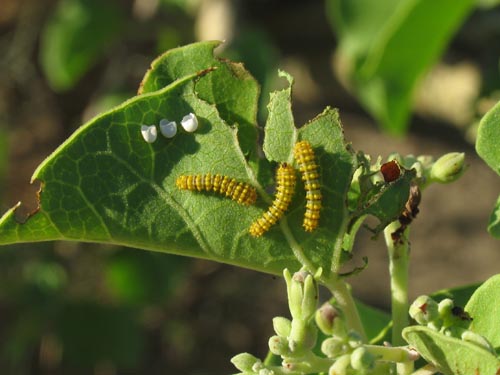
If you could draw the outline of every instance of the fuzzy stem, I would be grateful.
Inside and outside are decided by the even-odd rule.
[[[364,345],[365,348],[372,354],[378,358],[376,359],[380,361],[391,362],[411,362],[416,360],[420,357],[416,351],[408,349],[407,347],[391,347],[375,345]]]
[[[338,278],[333,279],[333,278],[324,283],[325,285],[330,291],[335,299],[338,306],[343,312],[346,319],[346,324],[348,328],[357,332],[362,338],[363,342],[367,342],[366,334],[359,315],[358,310],[347,283]]]
[[[408,295],[408,280],[409,258],[409,241],[408,243],[409,228],[405,230],[399,239],[393,240],[392,235],[400,226],[399,222],[394,221],[384,229],[384,236],[388,250],[391,290],[391,310],[393,323],[392,332],[392,345],[396,346],[403,345],[405,343],[402,337],[402,330],[409,325],[408,310],[409,310]]]

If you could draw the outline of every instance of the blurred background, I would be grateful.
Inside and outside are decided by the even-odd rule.
[[[264,125],[269,91],[278,86],[277,69],[284,69],[294,76],[294,113],[297,124],[303,124],[329,105],[339,108],[347,139],[356,150],[385,157],[392,153],[439,156],[450,151],[466,152],[468,170],[458,182],[448,186],[433,186],[425,191],[419,216],[412,226],[411,298],[443,288],[478,282],[500,271],[500,245],[486,233],[486,225],[500,186],[499,179],[474,153],[476,121],[500,98],[500,10],[495,1],[417,1],[413,2],[354,0],[299,1],[259,0],[0,0],[0,207],[2,214],[19,200],[34,208],[36,187],[28,184],[35,167],[82,123],[134,95],[151,61],[164,50],[200,40],[225,39],[219,55],[243,62],[262,85],[260,125]],[[0,248],[0,374],[219,374],[236,372],[228,360],[243,350],[264,357],[274,315],[288,315],[284,282],[278,278],[216,263],[111,246],[79,243],[59,242],[9,246]],[[355,296],[365,302],[386,310],[389,306],[387,258],[382,239],[371,241],[369,233],[362,233],[356,244],[354,265],[368,255],[368,269],[351,279]]]

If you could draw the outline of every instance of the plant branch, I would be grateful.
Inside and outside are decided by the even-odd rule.
[[[400,237],[396,239],[392,239],[392,234],[398,229],[400,225],[398,221],[394,221],[384,229],[384,236],[388,250],[391,288],[391,310],[393,323],[392,332],[392,344],[396,346],[404,345],[404,341],[401,334],[403,329],[409,325],[408,310],[409,310],[408,295],[408,280],[409,258],[409,241],[408,243],[409,228],[406,228]]]

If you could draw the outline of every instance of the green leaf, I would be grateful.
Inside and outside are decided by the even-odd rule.
[[[477,153],[488,165],[492,169],[498,174],[500,175],[500,149],[498,146],[500,143],[500,102],[499,102],[483,116],[480,122],[477,135],[476,146]]]
[[[495,348],[500,348],[500,332],[497,328],[500,324],[500,275],[495,275],[483,283],[474,293],[465,307],[465,310],[470,314],[473,319],[469,328],[472,331],[486,337]]]
[[[257,184],[238,146],[235,130],[222,121],[213,107],[193,94],[192,76],[186,76],[161,90],[136,97],[82,126],[37,169],[32,179],[42,180],[40,208],[22,225],[14,219],[14,209],[8,211],[0,221],[0,243],[62,239],[105,242],[217,260],[281,274],[283,267],[299,267],[285,242],[280,246],[261,246],[261,241],[250,238],[246,230],[254,218],[260,215],[258,207],[243,207],[230,200],[221,197],[176,190],[175,179],[181,174],[204,173],[208,172],[226,174],[241,180]],[[195,135],[181,131],[172,141],[160,137],[154,144],[145,143],[140,134],[140,124],[156,124],[165,116],[178,120],[188,112],[195,112],[200,122],[200,127]]]
[[[344,139],[337,112],[329,108],[300,129],[292,129],[298,139],[306,139],[313,145],[320,166],[323,200],[320,227],[312,235],[302,229],[305,201],[304,189],[300,183],[286,218],[260,238],[252,238],[248,232],[249,225],[267,210],[270,200],[265,189],[265,182],[256,175],[257,163],[249,164],[238,138],[241,128],[253,126],[249,121],[256,115],[243,104],[223,102],[232,95],[223,91],[232,89],[252,107],[256,102],[255,82],[246,74],[233,76],[245,82],[240,87],[237,81],[228,86],[207,77],[226,69],[211,56],[215,42],[197,44],[174,50],[158,59],[144,79],[140,95],[97,117],[81,127],[35,170],[33,180],[41,180],[40,207],[23,224],[15,220],[15,206],[0,219],[0,244],[61,239],[109,243],[209,259],[278,274],[285,268],[295,269],[300,268],[296,256],[301,255],[304,262],[314,268],[323,267],[325,276],[340,265],[332,263],[333,253],[342,235],[347,215],[346,198],[354,167],[354,158]],[[174,182],[182,174],[220,173],[254,185],[263,199],[258,201],[256,206],[244,207],[231,200],[212,194],[178,190]],[[160,136],[156,142],[150,144],[141,139],[140,128],[142,124],[157,124],[164,118],[178,121],[190,111],[197,115],[200,125],[196,133],[187,133],[181,129],[173,139],[168,140]],[[243,114],[248,121],[231,125],[232,114]],[[248,150],[256,145],[255,138],[243,141]],[[281,104],[290,106],[290,96],[283,96]],[[194,63],[202,54],[205,64]],[[215,70],[209,65],[215,61]]]
[[[479,125],[476,143],[476,149],[478,154],[488,165],[492,169],[498,174],[500,175],[500,149],[498,146],[500,143],[500,101],[482,118]],[[489,233],[497,238],[500,238],[500,195],[489,220],[488,229]]]
[[[409,198],[411,181],[415,179],[416,174],[415,170],[406,170],[402,167],[402,175],[395,181],[374,186],[374,192],[369,195],[369,200],[362,206],[366,207],[361,213],[361,215],[369,214],[378,218],[380,222],[376,227],[372,229],[375,235],[379,233],[390,223],[398,219],[405,207],[405,205]]]
[[[497,374],[500,369],[500,361],[491,353],[478,345],[441,334],[429,328],[421,326],[412,326],[404,329],[402,334],[406,341],[417,350],[422,357],[428,362],[432,364],[441,372],[446,375],[467,374]]]
[[[59,2],[54,14],[50,17],[42,33],[40,56],[41,64],[50,84],[55,90],[62,91],[69,89],[98,61],[103,57],[106,51],[123,29],[125,19],[121,8],[111,1],[89,0],[64,0]]]
[[[196,86],[196,93],[200,98],[216,106],[220,116],[228,125],[238,125],[238,138],[243,152],[251,159],[256,158],[256,142],[257,136],[256,119],[259,94],[259,85],[249,72],[245,70],[242,64],[220,59],[214,58],[214,50],[222,42],[214,41],[206,41],[177,48],[168,51],[153,61],[140,86],[139,94],[155,91],[172,83],[179,77],[200,72],[209,69],[215,69],[215,71],[203,77]]]
[[[388,338],[388,332],[391,326],[391,319],[390,315],[383,311],[368,305],[356,300],[356,306],[359,314],[368,339],[371,344],[374,344],[380,342],[385,338]]]
[[[338,69],[345,75],[364,106],[380,123],[385,130],[399,135],[406,131],[412,103],[412,96],[419,79],[439,58],[452,36],[473,8],[475,0],[445,0],[439,1],[417,0],[402,1],[392,0],[375,1],[367,0],[327,0],[327,11],[340,43],[337,53]]]

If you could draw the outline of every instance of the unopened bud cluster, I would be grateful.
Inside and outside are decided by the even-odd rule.
[[[415,169],[419,186],[425,186],[431,183],[450,183],[457,180],[462,175],[465,170],[465,157],[464,153],[452,152],[442,156],[435,161],[433,157],[426,155],[416,156],[412,155],[402,156],[398,154],[393,154],[389,156],[388,160],[396,160],[400,165],[406,169]]]
[[[417,298],[410,307],[409,314],[418,324],[426,326],[445,335],[463,340],[477,345],[493,353],[494,349],[486,338],[468,329],[472,319],[469,314],[460,307],[455,304],[453,300],[448,298],[444,299],[438,303],[429,296],[424,295]]]
[[[414,361],[419,356],[406,347],[393,347],[370,345],[363,341],[362,335],[348,327],[343,311],[336,304],[335,300],[325,303],[318,310],[318,287],[316,279],[321,275],[321,270],[314,276],[308,272],[300,271],[292,275],[289,271],[285,269],[284,276],[287,287],[289,309],[291,313],[291,319],[284,317],[275,317],[272,322],[275,333],[268,341],[270,352],[281,358],[281,366],[267,364],[248,353],[243,353],[236,356],[231,360],[237,369],[241,371],[238,375],[301,375],[322,373],[332,375],[369,374],[373,371],[378,374],[386,373],[391,363]],[[322,354],[317,354],[317,341],[319,330],[326,336],[320,344]]]

